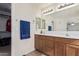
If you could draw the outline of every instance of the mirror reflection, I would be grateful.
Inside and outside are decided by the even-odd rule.
[[[53,10],[49,12],[45,12],[49,14],[44,14],[44,13],[40,16],[42,17],[35,18],[37,19],[36,22],[36,29],[41,29],[42,30],[43,29],[45,31],[79,31],[79,26],[78,28],[79,24],[79,5],[78,5],[64,9],[62,8],[58,10],[56,9],[57,10],[53,9],[53,8],[52,4],[50,9],[49,7],[47,11],[51,10],[52,8]],[[57,6],[56,4],[55,8]],[[65,7],[64,6],[64,8],[65,8]]]
[[[67,23],[67,31],[79,31],[79,23],[75,23],[74,22],[70,23]]]
[[[54,28],[54,31],[79,31],[79,12],[78,14],[79,10],[79,6],[74,6],[69,8],[61,10],[60,10],[56,12],[51,13],[47,15],[44,15],[46,19],[47,18],[49,20],[45,20],[49,23],[49,21],[52,21],[55,23],[53,25],[55,26],[51,26]],[[48,27],[47,25],[48,29],[52,27],[50,26]],[[51,23],[52,22],[50,22],[50,23]]]

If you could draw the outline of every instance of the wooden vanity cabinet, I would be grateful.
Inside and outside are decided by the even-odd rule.
[[[76,56],[76,48],[72,46],[68,45],[66,48],[66,55],[69,56]]]
[[[48,36],[39,35],[35,35],[35,46],[36,50],[40,51],[46,54],[47,55],[53,56],[54,54],[54,43],[52,38]]]
[[[35,37],[35,48],[40,51],[43,52],[45,50],[43,50],[45,46],[44,47],[45,44],[44,37],[40,35],[38,36],[37,34]]]
[[[66,51],[66,56],[79,56],[79,46],[69,44],[68,46],[67,44]]]
[[[46,48],[46,44],[45,39],[46,41],[45,36],[40,36],[40,38],[42,41],[41,42],[41,46],[42,46],[40,51],[44,53]]]
[[[66,48],[65,43],[63,43],[59,41],[55,41],[55,56],[65,56],[66,55],[65,48]]]
[[[39,35],[35,35],[35,48],[39,50],[40,50],[41,46],[40,48],[41,44],[41,40],[39,36],[41,35],[37,36]]]
[[[72,42],[74,40],[70,40],[66,38],[58,37],[54,37],[56,38],[55,41],[55,56],[66,56],[66,44],[68,44]]]
[[[54,41],[52,37],[47,37],[49,36],[45,37],[46,38],[45,43],[46,43],[45,46],[46,44],[45,51],[45,52],[47,55],[54,56]]]
[[[35,46],[36,50],[37,50],[44,53],[45,54],[51,56],[79,56],[79,40],[74,39],[76,40],[73,39],[68,38],[70,39],[67,38],[57,37],[55,37],[51,36],[53,37],[49,36],[41,35],[35,35]]]

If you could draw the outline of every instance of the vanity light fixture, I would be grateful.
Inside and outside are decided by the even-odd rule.
[[[46,14],[53,11],[53,9],[49,9],[51,10],[47,10],[42,13],[45,14]]]
[[[71,25],[74,26],[76,24],[72,23]]]
[[[62,8],[75,4],[73,3],[66,3],[64,4],[58,5],[58,9],[62,9]]]
[[[73,26],[76,24],[73,22],[70,23],[68,23],[68,25]]]

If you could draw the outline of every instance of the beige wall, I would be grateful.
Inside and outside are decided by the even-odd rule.
[[[12,55],[18,55],[16,56],[21,55],[23,55],[28,53],[34,50],[34,25],[33,20],[34,20],[38,10],[38,8],[36,4],[26,4],[22,3],[24,4],[12,4]],[[21,20],[29,21],[31,24],[31,28],[30,26],[31,30],[30,28],[31,38],[23,40],[20,39],[20,28],[19,30],[20,26],[20,23],[19,25],[20,21]]]

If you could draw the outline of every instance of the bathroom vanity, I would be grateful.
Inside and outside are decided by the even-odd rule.
[[[56,12],[50,13],[46,15],[42,15],[41,17],[36,19],[37,23],[36,21],[36,28],[35,32],[36,30],[35,37],[35,46],[36,50],[37,50],[44,53],[45,54],[51,56],[79,56],[79,13],[76,12],[79,12],[79,5],[77,5],[70,8],[64,9]],[[43,19],[44,19],[43,22],[42,19]],[[41,21],[38,20],[40,20],[41,18]]]
[[[69,38],[63,37],[53,36],[43,35],[35,34],[35,48],[36,50],[41,52],[49,56],[79,56],[79,40],[75,38]]]

